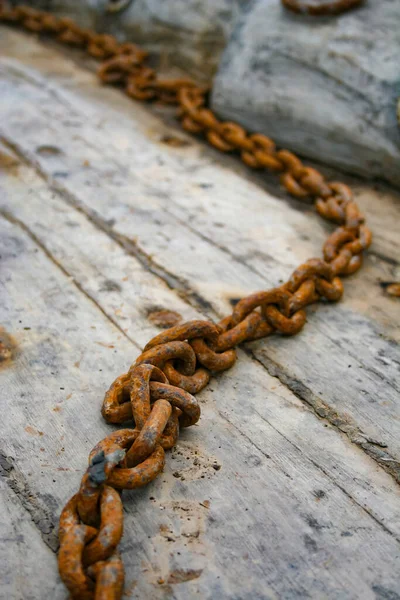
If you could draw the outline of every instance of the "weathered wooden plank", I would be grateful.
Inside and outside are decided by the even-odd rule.
[[[0,188],[3,194],[3,207],[26,228],[74,280],[129,337],[143,347],[157,331],[146,316],[154,309],[169,309],[180,313],[184,320],[204,317],[166,287],[164,283],[152,275],[104,232],[99,231],[87,218],[67,203],[63,197],[49,191],[46,182],[29,167],[22,163],[6,147],[3,152],[10,157],[9,164],[14,160],[13,170],[2,175]],[[223,379],[216,395],[218,405],[226,399],[226,406],[232,406],[231,394],[236,397],[236,389],[241,379],[254,381],[254,397],[246,403],[247,420],[259,420],[258,429],[262,432],[264,418],[293,443],[334,481],[392,531],[396,535],[400,535],[400,520],[399,491],[395,483],[374,468],[372,463],[345,441],[344,437],[315,418],[294,395],[242,352],[239,374],[231,371]],[[234,425],[248,436],[247,423],[239,410]],[[366,486],[375,491],[365,495]],[[24,197],[29,189],[29,203]]]
[[[254,425],[246,436],[230,421],[232,406],[241,406],[244,397],[252,400],[253,386],[241,376],[235,397],[226,398],[221,411],[217,413],[213,401],[204,402],[202,425],[186,432],[162,478],[145,490],[127,495],[126,526],[123,547],[128,576],[128,596],[162,598],[169,594],[180,600],[197,594],[203,598],[281,597],[374,598],[397,592],[399,566],[399,541],[350,498],[288,440],[264,420],[261,434]],[[76,286],[72,280],[16,225],[0,219],[0,235],[5,287],[3,321],[9,330],[18,315],[22,323],[13,332],[20,345],[13,367],[1,371],[2,388],[7,390],[13,411],[6,411],[2,420],[3,444],[30,486],[31,493],[40,497],[54,518],[59,506],[76,487],[79,470],[84,467],[84,456],[99,435],[109,429],[94,410],[108,379],[125,368],[135,350],[132,344]],[[223,468],[214,470],[215,462]]]
[[[1,570],[0,581],[2,598],[15,599],[51,598],[56,600],[65,598],[65,592],[57,576],[57,563],[55,554],[45,545],[37,530],[22,507],[17,497],[6,484],[4,479],[0,478],[0,558]]]
[[[325,226],[273,198],[268,197],[253,185],[231,175],[228,184],[221,171],[206,158],[200,161],[197,149],[185,156],[185,148],[174,150],[161,145],[155,149],[154,138],[157,121],[142,111],[135,125],[111,108],[105,113],[100,105],[94,106],[33,78],[29,83],[10,68],[9,76],[24,93],[17,98],[9,86],[3,97],[8,117],[2,129],[33,162],[37,163],[58,188],[68,192],[73,202],[112,229],[113,234],[123,236],[147,261],[150,255],[154,266],[194,301],[210,303],[219,314],[226,313],[229,299],[275,283],[288,275],[288,267],[313,254],[319,254],[319,244],[326,233]],[[398,347],[394,344],[396,301],[384,298],[376,283],[382,272],[389,273],[393,266],[375,257],[354,280],[354,289],[340,306],[319,308],[302,335],[293,340],[273,339],[266,345],[261,342],[255,345],[256,356],[319,413],[344,430],[352,439],[398,476],[399,439],[398,434],[399,400],[397,379],[399,367]],[[303,226],[307,240],[287,249],[278,239],[296,239]],[[43,147],[54,145],[60,139],[64,140],[61,153],[43,152]],[[371,289],[376,290],[372,303],[362,302]],[[315,232],[315,241],[311,241],[311,227],[306,218],[310,218]],[[275,243],[266,246],[264,240],[272,235]],[[42,117],[32,108],[33,104],[41,107]],[[21,118],[19,105],[25,107]],[[382,379],[386,385],[382,394]]]
[[[70,50],[54,42],[50,44],[46,39],[42,44],[33,36],[0,25],[0,50],[2,55],[16,58],[25,65],[30,65],[48,77],[52,82],[59,81],[64,88],[57,90],[64,98],[68,98],[67,89],[79,90],[80,98],[92,101],[93,107],[81,101],[78,106],[88,115],[97,115],[100,106],[108,111],[111,101],[119,116],[123,114],[129,118],[131,128],[144,132],[146,138],[160,142],[171,133],[171,129],[163,126],[159,119],[152,119],[148,111],[155,107],[151,105],[144,106],[126,99],[121,91],[97,85],[92,75],[97,67],[97,62],[76,50]],[[291,212],[283,206],[286,221],[298,229],[292,239],[298,246],[298,252],[304,250],[304,257],[308,257],[307,252],[320,250],[320,244],[325,238],[325,228],[314,211],[295,201],[276,185],[277,177],[263,174],[258,176],[235,159],[229,160],[229,156],[215,152],[209,147],[205,156],[200,145],[190,137],[179,131],[183,147],[169,148],[169,154],[177,156],[187,165],[198,156],[199,152],[203,154],[204,162],[196,162],[197,167],[189,177],[189,181],[196,183],[195,174],[204,172],[204,166],[217,160],[241,174],[243,178],[250,178],[261,186],[267,185],[274,190],[274,195],[283,196],[291,202],[292,208],[307,213],[302,221],[297,217],[291,220]],[[400,242],[396,227],[396,221],[399,215],[399,194],[383,185],[366,183],[323,166],[332,179],[338,177],[352,185],[356,191],[357,200],[364,209],[374,233],[374,244],[369,254],[386,257],[398,266]],[[106,129],[109,123],[111,131],[123,137],[125,152],[131,149],[125,125],[111,110],[102,124]],[[268,197],[263,193],[253,194],[253,201],[257,207],[258,202],[268,202]],[[275,238],[259,236],[258,243],[274,243]],[[160,106],[155,108],[165,117],[172,112],[169,108],[164,112]],[[295,259],[288,262],[287,267],[297,264],[297,253]],[[235,188],[231,177],[229,190]],[[277,250],[281,252],[284,248],[274,248],[274,257]],[[219,210],[219,202],[214,207],[215,212]],[[132,116],[133,111],[138,118],[133,121]],[[310,247],[304,246],[307,241],[311,242]],[[53,67],[57,56],[57,68]],[[240,197],[234,201],[241,203]],[[181,176],[188,172],[186,168]],[[163,75],[168,76],[168,71]]]
[[[128,597],[241,597],[395,598],[398,587],[399,490],[393,480],[334,428],[315,417],[302,402],[249,357],[240,352],[240,362],[229,373],[217,379],[200,396],[204,415],[198,427],[185,433],[161,480],[145,491],[128,495],[126,532],[123,547],[128,573]],[[22,224],[2,223],[3,233],[10,310],[4,324],[16,334],[20,347],[15,366],[0,373],[3,389],[12,390],[12,415],[4,425],[6,453],[15,458],[34,495],[48,493],[41,503],[54,522],[64,499],[75,490],[89,448],[109,430],[98,416],[98,404],[111,379],[125,368],[156,329],[147,321],[147,313],[153,306],[172,308],[188,319],[200,314],[192,307],[203,300],[192,295],[190,275],[181,281],[177,261],[187,258],[178,252],[171,273],[154,262],[110,224],[99,218],[104,233],[67,202],[79,202],[80,196],[54,194],[30,167],[17,162],[8,148],[2,148],[7,173],[0,176],[1,205]],[[129,168],[134,152],[133,139],[145,148],[147,138],[154,144],[142,158],[143,171],[152,152],[158,157],[162,126],[142,109],[133,122],[111,116],[113,135],[104,119],[113,108],[107,105],[107,114],[82,103],[85,119],[70,108],[73,97],[57,89],[65,105],[57,114],[62,119],[75,118],[75,136],[83,120],[92,120],[105,129],[99,139],[94,128],[90,139],[76,139],[76,163],[86,174],[90,166],[79,163],[85,150],[99,164],[93,145],[103,149],[105,131],[110,140],[121,139],[126,155],[123,174],[132,186]],[[199,160],[199,145],[191,147],[168,151],[170,172],[178,174],[173,200],[176,206],[182,188],[190,205],[195,202],[189,186],[182,185],[189,163],[202,184],[206,160]],[[54,162],[45,170],[65,174],[70,158],[53,151],[55,146],[65,153],[64,141],[43,126],[41,155]],[[36,436],[46,459],[35,463],[36,446],[32,448],[33,431],[23,431],[23,424],[40,422],[44,436]],[[191,307],[141,264],[158,271],[192,301]],[[232,175],[212,166],[209,176],[228,186]],[[59,382],[49,375],[49,368],[67,383],[71,399],[60,397]],[[183,228],[173,213],[165,218],[180,236]],[[116,207],[122,215],[132,214],[130,202]],[[206,264],[217,291],[221,288],[211,264]],[[219,209],[222,200],[208,187],[208,194]],[[112,236],[138,255],[138,260],[128,255]],[[130,194],[144,191],[135,178]],[[87,97],[95,97],[96,86],[86,88]],[[169,201],[153,204],[162,213]],[[25,406],[20,394],[29,394],[30,404]],[[218,472],[212,468],[214,459],[223,466]],[[210,260],[225,253],[209,251]],[[15,326],[22,315],[31,321]],[[77,80],[82,72],[69,65]],[[268,212],[270,219],[278,203],[274,202]],[[173,154],[181,155],[179,171]],[[56,470],[76,465],[73,472]],[[200,312],[215,315],[211,307]],[[237,190],[233,189],[233,198],[241,198]],[[191,223],[197,236],[197,221]],[[112,102],[119,96],[110,91]],[[202,500],[212,501],[209,509]],[[120,328],[116,330],[105,315]],[[82,353],[82,360],[71,361]],[[142,196],[148,202],[148,190]],[[261,201],[260,215],[265,215]]]

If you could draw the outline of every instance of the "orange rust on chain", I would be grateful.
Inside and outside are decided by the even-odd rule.
[[[143,427],[140,431],[136,439],[128,451],[124,463],[128,467],[133,467],[141,463],[152,454],[157,446],[169,420],[172,410],[171,404],[167,400],[159,399],[154,404],[150,414]]]
[[[316,292],[323,298],[330,301],[338,301],[342,297],[344,290],[343,283],[339,277],[334,277],[331,282],[329,282],[321,278],[315,280]]]
[[[176,325],[180,321],[182,320],[182,316],[178,313],[174,311],[170,310],[157,310],[149,313],[148,316],[149,321],[158,327],[167,329],[168,328]]]
[[[237,357],[234,349],[219,353],[214,351],[207,343],[205,339],[201,338],[194,338],[190,343],[195,352],[198,362],[211,371],[218,372],[231,368],[235,362]]]
[[[140,355],[136,361],[135,365],[150,364],[157,366],[162,369],[170,383],[191,393],[196,393],[205,387],[209,380],[209,373],[203,368],[196,369],[196,356],[194,350],[187,342],[181,341],[166,341],[163,343],[152,347]],[[181,328],[191,328],[191,322],[182,326],[171,328],[172,334],[170,335],[168,330],[160,334],[160,339],[169,340],[176,337],[175,330],[181,330]],[[207,323],[207,330],[212,327],[217,332],[215,325]],[[196,327],[194,336],[199,335]]]
[[[180,427],[179,419],[182,413],[179,408],[172,406],[171,414],[167,422],[166,426],[160,439],[160,443],[161,447],[165,450],[169,450],[175,446],[179,437]]]
[[[24,6],[8,8],[0,4],[0,20],[12,25],[19,24],[27,30],[54,36],[61,42],[85,48],[89,54],[103,61],[98,72],[101,82],[120,86],[129,96],[139,100],[157,101],[176,105],[183,129],[195,134],[201,134],[219,151],[236,153],[247,166],[279,174],[281,182],[287,192],[301,199],[314,199],[317,212],[325,219],[339,225],[326,241],[323,251],[324,258],[313,258],[300,265],[285,284],[271,290],[254,293],[238,302],[231,315],[216,324],[206,321],[193,321],[172,327],[153,338],[129,370],[114,381],[105,396],[102,409],[103,418],[110,423],[132,422],[133,428],[115,431],[97,444],[90,454],[88,468],[82,479],[79,491],[66,505],[61,515],[59,565],[61,576],[73,599],[119,600],[123,594],[124,567],[116,549],[122,534],[122,504],[118,490],[139,488],[151,482],[164,468],[164,450],[175,446],[180,428],[194,425],[200,417],[200,406],[193,395],[206,385],[212,373],[230,368],[236,361],[235,347],[241,343],[259,339],[271,334],[294,335],[302,329],[306,320],[305,307],[318,300],[337,301],[343,296],[342,277],[353,274],[362,265],[362,254],[371,244],[372,236],[354,200],[351,188],[340,182],[328,182],[321,173],[305,165],[289,150],[277,149],[273,140],[262,134],[250,133],[236,123],[220,121],[207,105],[207,89],[185,79],[169,81],[159,80],[156,72],[145,64],[147,53],[132,43],[119,43],[114,37],[85,30],[66,18],[58,18],[48,13]],[[309,13],[336,12],[358,4],[362,0],[284,0],[284,4],[295,10],[306,8]],[[400,296],[400,284],[384,284],[389,294]]]
[[[152,400],[157,400],[161,398],[165,399],[173,406],[178,408],[182,413],[179,418],[180,426],[183,427],[188,427],[197,423],[200,417],[200,408],[197,401],[194,396],[182,389],[168,384],[156,382],[150,382],[150,392]]]
[[[319,300],[319,294],[316,288],[316,283],[314,279],[306,279],[294,293],[289,300],[288,303],[289,314],[293,314],[312,303]]]
[[[210,374],[206,369],[202,368],[197,369],[192,375],[186,375],[182,373],[174,366],[173,361],[168,361],[164,366],[164,371],[170,383],[175,386],[183,389],[192,394],[195,394],[202,390],[207,384],[210,378]]]
[[[105,420],[111,423],[122,423],[131,419],[132,419],[132,408],[130,404],[130,394],[129,385],[130,381],[129,374],[125,374],[120,376],[115,380],[106,393],[102,408],[102,414]]]
[[[113,488],[109,486],[103,486],[100,499],[100,520],[99,531],[92,527],[88,527],[88,531],[93,534],[91,541],[84,548],[82,555],[82,562],[84,566],[88,566],[100,560],[104,560],[112,556],[122,536],[123,526],[123,513],[122,502],[119,493]],[[77,506],[78,495],[74,495],[64,508],[60,518],[59,536],[61,541],[66,533],[75,525],[79,525],[80,519]]]
[[[108,484],[122,490],[125,489],[135,489],[149,484],[164,468],[165,460],[164,450],[160,444],[155,449],[153,453],[145,460],[140,464],[132,468],[125,468],[115,469],[108,481]]]
[[[184,375],[194,375],[196,364],[196,356],[191,346],[186,341],[173,341],[171,340],[159,345],[151,347],[151,348],[143,352],[137,359],[134,366],[139,366],[143,364],[149,364],[163,369],[165,365],[168,361],[179,359],[181,366],[181,370]],[[166,334],[168,335],[168,330],[166,330]]]
[[[146,422],[151,412],[150,388],[150,382],[155,381],[163,383],[168,383],[167,376],[157,367],[150,364],[144,364],[140,365],[132,365],[128,374],[130,378],[130,399],[131,409],[137,429],[142,429]]]
[[[100,561],[88,568],[88,573],[95,581],[95,600],[119,600],[123,594],[124,580],[124,569],[122,560],[117,551],[110,558],[105,561]]]
[[[61,578],[68,589],[72,598],[82,600],[93,600],[94,596],[93,590],[94,588],[93,582],[87,573],[83,566],[82,557],[85,545],[93,536],[92,528],[82,524],[74,524],[63,536],[60,541],[60,548],[58,558],[59,569]]]
[[[386,290],[387,291],[385,292],[391,296],[398,297],[400,297],[400,283],[394,282],[385,286]]]
[[[314,16],[322,16],[337,15],[354,8],[362,4],[364,0],[281,0],[284,6],[294,12],[302,14],[308,14]]]
[[[231,349],[243,342],[255,339],[256,334],[263,322],[262,315],[254,311],[247,315],[239,324],[232,326],[231,323],[231,316],[226,323],[226,330],[219,337],[217,345],[217,350],[223,352]],[[272,333],[273,329],[271,326],[270,330]],[[267,332],[263,337],[268,334]]]
[[[149,341],[146,345],[144,349],[145,352],[153,347],[165,344],[168,342],[190,340],[194,338],[204,338],[212,342],[216,341],[220,332],[217,326],[210,322],[196,320],[170,328],[164,332],[162,332]]]

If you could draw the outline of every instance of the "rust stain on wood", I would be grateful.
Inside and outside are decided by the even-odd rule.
[[[13,337],[9,334],[7,332],[4,328],[0,326],[0,366],[2,366],[10,363],[15,355],[17,344]]]
[[[0,172],[3,171],[8,173],[17,177],[20,164],[19,160],[14,156],[8,153],[3,150],[0,150]]]
[[[182,320],[182,316],[177,312],[169,310],[158,310],[149,313],[148,318],[152,323],[158,327],[163,328],[168,328],[174,326]]]
[[[168,584],[176,584],[185,582],[190,581],[199,577],[204,569],[186,569],[188,570],[180,569],[176,569],[170,573],[168,580]]]

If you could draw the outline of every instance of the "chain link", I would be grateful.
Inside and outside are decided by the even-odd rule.
[[[297,13],[313,15],[314,16],[323,16],[340,14],[362,4],[365,0],[281,0],[283,5],[287,8]]]
[[[231,315],[216,324],[206,321],[193,321],[170,328],[151,339],[130,370],[116,379],[105,396],[101,412],[105,420],[112,424],[133,423],[134,427],[113,432],[99,443],[90,454],[88,469],[83,477],[79,491],[64,507],[60,520],[59,568],[61,576],[73,599],[117,600],[122,596],[124,576],[122,561],[116,549],[123,533],[123,516],[120,492],[125,489],[135,489],[148,484],[164,469],[164,450],[175,446],[180,428],[194,425],[200,417],[200,408],[194,394],[205,388],[212,374],[231,368],[237,358],[235,348],[238,344],[262,338],[273,333],[295,336],[306,323],[305,307],[318,301],[338,301],[344,292],[341,277],[353,274],[362,266],[362,252],[370,246],[372,237],[355,202],[350,188],[341,182],[329,182],[316,170],[303,165],[300,159],[288,150],[278,150],[271,139],[261,134],[249,134],[236,123],[220,121],[207,106],[207,90],[186,79],[170,81],[159,80],[155,71],[144,64],[147,53],[131,43],[119,43],[114,37],[82,29],[68,18],[62,18],[24,6],[9,8],[0,8],[0,21],[17,24],[30,31],[55,36],[61,42],[86,49],[90,55],[103,60],[98,72],[101,82],[120,86],[131,97],[137,100],[156,101],[176,105],[183,128],[192,133],[201,134],[218,150],[237,154],[245,164],[254,169],[265,169],[279,174],[282,185],[291,194],[299,199],[314,198],[317,211],[323,218],[339,225],[323,245],[323,258],[312,258],[297,268],[286,283],[275,289],[254,293],[238,302]],[[330,4],[331,10],[342,10],[356,4],[358,0],[339,0]],[[310,4],[295,0],[282,0],[285,5],[295,10]]]

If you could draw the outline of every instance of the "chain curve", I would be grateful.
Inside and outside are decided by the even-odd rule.
[[[179,120],[186,131],[204,136],[210,144],[222,152],[235,153],[249,167],[277,173],[284,188],[298,199],[314,198],[316,210],[323,218],[338,225],[323,246],[323,258],[312,258],[298,267],[286,283],[272,290],[257,292],[239,301],[232,313],[217,324],[198,320],[173,327],[153,338],[129,370],[114,381],[104,398],[102,414],[106,421],[114,424],[131,423],[133,427],[115,431],[100,442],[90,454],[88,468],[82,479],[79,492],[68,501],[61,514],[59,536],[60,540],[59,563],[60,575],[74,600],[119,600],[123,592],[124,570],[117,548],[123,532],[121,493],[123,489],[136,489],[149,483],[164,469],[165,451],[176,444],[180,428],[194,425],[200,417],[200,407],[193,394],[204,388],[212,375],[231,367],[236,361],[236,345],[273,334],[294,335],[300,332],[306,321],[305,307],[319,301],[337,302],[343,295],[342,278],[354,274],[362,266],[362,254],[371,244],[372,236],[348,186],[340,182],[329,182],[315,169],[304,166],[300,159],[290,151],[276,148],[274,141],[262,134],[248,132],[236,123],[220,121],[207,105],[208,89],[186,79],[159,80],[155,71],[144,64],[148,53],[131,43],[119,43],[113,36],[96,33],[80,27],[70,20],[25,6],[6,8],[0,7],[0,22],[21,26],[29,31],[54,36],[62,43],[86,49],[90,55],[103,61],[97,73],[101,82],[121,87],[127,95],[137,100],[161,102],[177,106]],[[330,2],[330,10],[346,10],[362,0],[339,0]],[[282,0],[284,5],[295,11],[301,6],[301,0]]]

